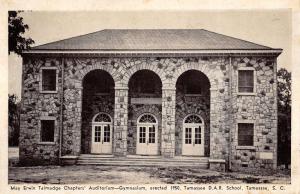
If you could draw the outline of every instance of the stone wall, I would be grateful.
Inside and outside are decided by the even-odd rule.
[[[23,57],[22,84],[22,94],[20,122],[20,137],[19,141],[20,153],[20,163],[26,165],[55,164],[58,162],[59,146],[58,147],[59,137],[60,109],[61,108],[60,93],[41,93],[40,91],[41,71],[40,73],[41,67],[57,67],[57,71],[58,81],[57,90],[61,91],[61,59],[55,58]],[[40,140],[40,119],[44,117],[45,118],[50,117],[55,118],[55,130],[54,143],[42,143]]]
[[[159,121],[161,156],[166,157],[172,157],[176,154],[180,154],[180,148],[177,144],[175,135],[181,135],[175,132],[179,125],[175,115],[183,115],[187,112],[175,114],[177,105],[183,102],[179,92],[176,96],[176,81],[182,73],[192,69],[205,73],[210,83],[209,121],[207,121],[209,132],[209,142],[206,142],[206,154],[215,159],[227,159],[231,149],[231,159],[233,167],[237,169],[242,166],[270,168],[276,166],[277,125],[276,92],[276,63],[275,58],[257,57],[227,57],[223,56],[181,57],[118,57],[104,58],[80,57],[54,58],[31,56],[25,56],[23,67],[23,88],[20,139],[20,158],[22,162],[33,160],[45,163],[57,163],[59,144],[60,110],[61,106],[60,95],[63,95],[63,124],[62,155],[77,155],[87,151],[81,142],[82,130],[87,132],[88,124],[81,120],[89,120],[90,116],[100,110],[87,111],[82,100],[83,90],[83,79],[89,72],[98,69],[108,72],[112,77],[115,85],[114,94],[114,100],[102,99],[96,100],[92,106],[105,108],[100,103],[108,100],[110,105],[114,103],[113,109],[108,107],[108,112],[114,119],[113,153],[122,157],[128,153],[134,153],[134,127],[138,114],[147,111],[155,114]],[[162,90],[161,94],[162,102],[161,107],[156,105],[140,106],[129,104],[128,93],[128,83],[133,74],[144,69],[150,70],[158,75],[162,83]],[[237,69],[243,66],[249,66],[254,68],[256,73],[256,95],[252,96],[237,95]],[[246,150],[237,149],[237,120],[253,120],[255,125],[255,149]],[[39,71],[42,66],[57,67],[58,83],[58,93],[50,94],[44,94],[39,91],[40,75]],[[54,144],[39,144],[39,135],[40,129],[38,125],[40,116],[51,116],[56,118],[55,140]],[[208,117],[208,107],[199,112],[201,106],[200,99],[185,99],[185,104],[189,101],[197,101],[195,108],[184,108],[187,110],[200,113],[204,118]],[[64,79],[62,89],[62,70]],[[90,101],[99,97],[93,96]],[[230,66],[230,59],[232,64],[232,70]],[[88,136],[83,135],[83,139]]]
[[[240,169],[244,167],[253,168],[276,168],[277,152],[277,119],[276,70],[276,59],[271,57],[270,58],[264,57],[239,57],[232,60],[233,71],[232,72],[232,105],[233,117],[232,146],[232,163],[234,169]],[[242,67],[250,67],[254,69],[256,74],[255,83],[255,95],[239,95],[237,91],[237,70]],[[254,147],[251,149],[240,149],[237,145],[237,128],[236,126],[238,121],[242,122],[253,121],[254,123]]]

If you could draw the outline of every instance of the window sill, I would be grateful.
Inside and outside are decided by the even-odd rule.
[[[40,93],[45,94],[55,94],[59,92],[57,91],[40,91]]]
[[[42,145],[55,145],[55,142],[40,142],[37,144]]]
[[[238,92],[237,95],[242,96],[256,96],[257,94],[253,92],[252,93],[250,92]]]
[[[256,147],[254,146],[236,146],[236,149],[239,150],[256,150]]]

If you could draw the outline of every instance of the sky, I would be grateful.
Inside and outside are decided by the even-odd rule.
[[[20,13],[24,19],[24,23],[28,24],[30,29],[25,34],[26,37],[31,37],[35,42],[34,46],[59,40],[105,29],[204,29],[249,41],[274,48],[282,48],[283,52],[278,58],[278,68],[283,67],[291,71],[291,46],[292,39],[291,14],[289,10],[263,11],[254,11],[248,10],[238,11],[229,10],[225,11],[126,11],[108,11],[94,12],[90,11],[80,12],[70,12],[72,11],[58,12],[34,11]],[[21,95],[21,78],[22,58],[12,54],[9,57],[9,94],[15,94],[20,97]]]

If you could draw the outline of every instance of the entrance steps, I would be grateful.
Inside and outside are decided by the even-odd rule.
[[[83,154],[78,157],[77,164],[80,165],[95,165],[118,166],[152,166],[175,167],[194,167],[201,168],[205,169],[208,168],[208,157],[195,157],[181,156],[177,156],[173,158],[163,158],[160,156],[147,156],[133,155],[129,155],[125,157],[116,157],[112,155],[103,155],[87,154]]]

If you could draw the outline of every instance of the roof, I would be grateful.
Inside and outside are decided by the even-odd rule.
[[[30,50],[37,51],[41,50],[58,51],[105,51],[110,50],[115,51],[146,50],[273,50],[272,48],[247,41],[217,33],[202,29],[108,29],[99,31],[50,43],[34,47]]]

